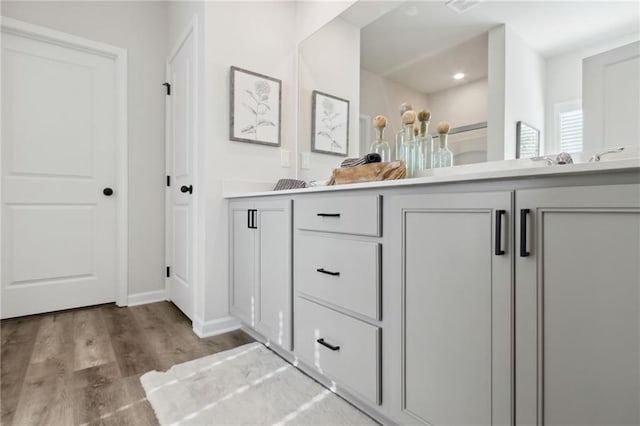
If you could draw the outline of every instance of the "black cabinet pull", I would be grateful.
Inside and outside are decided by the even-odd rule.
[[[181,185],[180,191],[183,193],[187,193],[192,194],[193,188],[193,186],[191,185],[188,186],[184,185],[182,187]]]
[[[521,257],[526,257],[530,256],[530,252],[527,249],[527,217],[530,212],[530,209],[521,209],[520,212],[520,254]]]
[[[505,251],[502,248],[502,217],[506,214],[506,210],[496,210],[495,228],[495,255],[504,255]]]
[[[257,210],[253,209],[249,209],[247,210],[248,216],[248,228],[253,229],[257,229],[256,219],[257,215]]]
[[[340,272],[336,272],[328,271],[323,268],[318,268],[317,271],[318,272],[329,275],[334,276],[339,276],[340,274]]]
[[[338,213],[317,213],[317,216],[322,217],[340,217],[340,214]]]
[[[333,351],[338,351],[340,350],[340,346],[335,346],[325,342],[324,338],[321,338],[317,339],[317,343],[318,343],[328,348]]]
[[[112,188],[107,187],[103,189],[103,193],[105,196],[109,196],[113,195],[114,191],[113,192]]]

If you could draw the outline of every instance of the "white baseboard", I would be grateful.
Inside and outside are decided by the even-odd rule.
[[[142,305],[145,304],[158,302],[166,300],[165,294],[165,290],[164,289],[160,290],[147,292],[142,293],[130,294],[127,299],[127,305],[130,306]]]
[[[209,321],[193,320],[193,330],[196,335],[201,338],[209,337],[217,335],[236,330],[242,327],[239,319],[231,316],[227,316],[214,320]]]

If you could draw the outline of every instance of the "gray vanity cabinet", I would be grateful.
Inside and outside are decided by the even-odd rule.
[[[513,192],[432,194],[395,196],[389,197],[389,223],[396,224],[391,233],[393,253],[384,252],[387,258],[394,256],[393,277],[400,282],[401,293],[401,372],[398,386],[401,393],[401,411],[407,416],[406,421],[435,425],[454,424],[509,424],[511,419],[512,367],[511,327],[513,267],[512,210]]]
[[[517,191],[516,216],[516,376],[516,425],[640,425],[640,185],[605,186],[539,189]]]
[[[230,254],[230,312],[263,335],[268,341],[291,351],[292,269],[292,200],[253,200],[251,201],[230,201],[229,206]]]

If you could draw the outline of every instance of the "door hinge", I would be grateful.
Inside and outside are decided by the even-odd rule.
[[[167,175],[166,178],[166,186],[169,187],[170,187],[171,183],[171,179],[169,175]]]
[[[166,269],[166,277],[169,278],[170,276],[170,266],[167,266]]]
[[[166,87],[166,93],[167,95],[171,95],[171,84],[167,82],[163,83],[162,85]]]

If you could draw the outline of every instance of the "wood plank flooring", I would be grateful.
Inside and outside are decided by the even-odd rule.
[[[201,340],[193,333],[190,321],[170,302],[161,302],[128,308],[119,308],[112,304],[6,320],[1,322],[1,373],[0,400],[2,425],[141,425],[157,425],[157,421],[139,380],[140,376],[150,370],[166,371],[172,365],[236,347],[254,341],[241,330]]]

